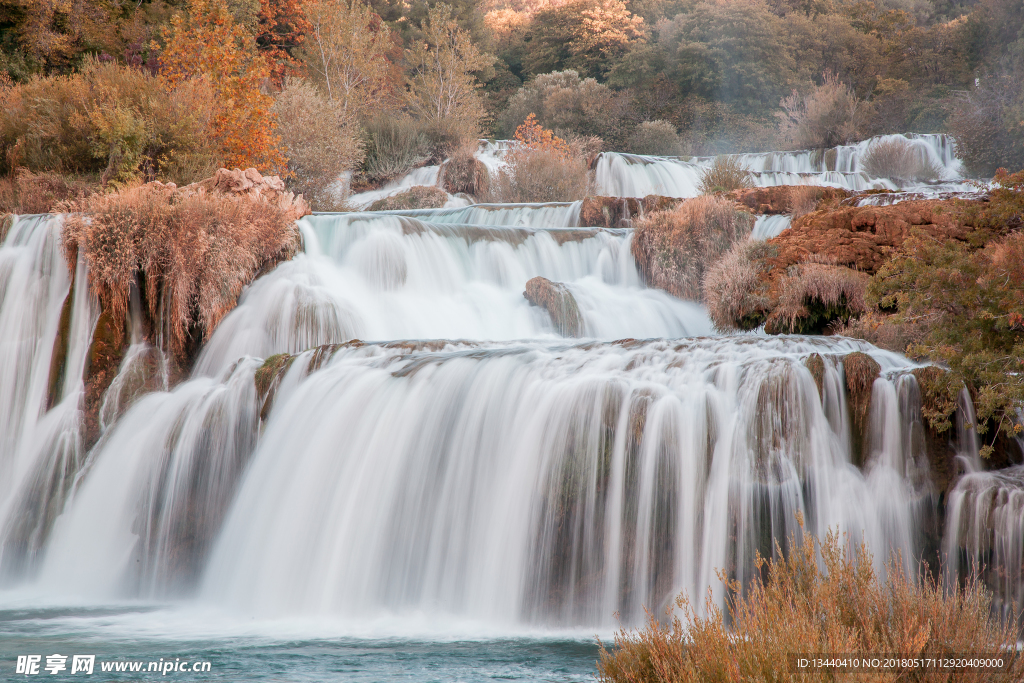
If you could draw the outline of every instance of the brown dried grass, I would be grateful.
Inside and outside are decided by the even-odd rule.
[[[34,173],[21,167],[12,177],[0,178],[0,214],[37,214],[53,212],[61,203],[81,199],[99,190],[100,186],[99,182],[74,178],[53,173]]]
[[[791,267],[786,275],[779,279],[778,287],[779,293],[777,303],[766,321],[766,331],[773,332],[803,333],[818,331],[838,319],[844,322],[867,311],[865,296],[869,275],[846,267],[820,262],[806,262]]]
[[[556,149],[538,148],[526,148],[510,152],[506,158],[508,162],[491,181],[486,197],[487,201],[513,203],[571,201],[582,199],[591,193],[592,185],[586,157],[580,154],[566,153]]]
[[[227,194],[179,191],[172,185],[152,183],[130,187],[115,193],[92,195],[63,207],[70,212],[62,230],[65,253],[72,270],[81,247],[89,265],[91,286],[114,319],[122,322],[127,314],[131,285],[136,282],[145,287],[148,311],[153,320],[161,320],[172,351],[184,358],[196,324],[206,339],[220,321],[235,305],[244,286],[263,270],[292,255],[297,247],[298,234],[291,216],[275,204]]]
[[[767,285],[760,277],[765,270],[764,259],[777,255],[777,249],[765,241],[739,241],[719,260],[708,269],[704,277],[704,300],[710,317],[716,329],[721,332],[756,329],[764,320],[770,307]]]
[[[991,616],[991,598],[979,581],[971,578],[962,586],[947,590],[921,566],[921,577],[908,576],[899,557],[893,557],[887,565],[887,578],[877,575],[866,547],[862,545],[852,558],[837,534],[831,531],[821,543],[806,534],[801,543],[792,538],[788,559],[757,559],[760,572],[745,590],[736,582],[729,582],[725,611],[706,599],[706,616],[697,615],[685,594],[676,599],[680,612],[665,626],[652,614],[646,626],[634,631],[621,630],[616,634],[614,650],[601,649],[598,678],[605,683],[629,683],[729,681],[849,680],[883,683],[899,681],[991,681],[1020,680],[1024,675],[1024,658],[1016,650],[1016,625],[996,623]],[[791,655],[815,653],[875,657],[886,652],[908,658],[937,658],[946,656],[1002,654],[1010,663],[1005,673],[968,672],[927,674],[909,668],[846,676],[841,673],[791,674]]]
[[[698,190],[703,194],[712,194],[720,192],[728,192],[739,189],[753,187],[753,182],[749,170],[735,157],[725,155],[716,157],[712,165],[703,172]]]
[[[875,178],[885,178],[900,182],[919,182],[937,179],[941,170],[927,159],[923,151],[916,148],[909,140],[897,138],[875,141],[868,149],[861,162],[862,169]]]
[[[747,239],[753,224],[753,216],[738,210],[733,202],[718,196],[703,196],[690,199],[670,210],[653,212],[635,221],[632,250],[637,263],[648,285],[663,289],[680,298],[695,300],[702,298],[705,271],[738,241]]]

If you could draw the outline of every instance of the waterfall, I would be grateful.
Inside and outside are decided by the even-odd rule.
[[[324,614],[360,617],[376,613],[433,610],[506,624],[527,623],[609,626],[616,610],[631,624],[642,618],[644,606],[660,609],[679,589],[701,596],[719,567],[731,567],[731,579],[750,578],[755,552],[767,554],[797,530],[797,511],[814,534],[837,528],[867,542],[881,564],[891,549],[908,558],[920,557],[919,517],[932,492],[911,468],[912,455],[898,436],[906,418],[895,387],[906,360],[851,340],[782,338],[758,341],[706,338],[697,340],[567,344],[563,342],[349,344],[299,355],[279,385],[245,478],[237,479],[258,430],[250,364],[240,364],[219,381],[203,378],[139,401],[118,423],[54,534],[41,578],[43,585],[97,595],[164,594],[191,580],[209,552],[199,588],[203,600],[259,615]],[[852,350],[870,351],[886,371],[877,384],[872,446],[864,472],[852,463],[841,364],[831,360]],[[812,352],[825,355],[821,393],[804,361]],[[212,502],[228,500],[238,490],[212,550],[207,543],[223,511]],[[200,530],[182,537],[182,530],[199,522]]]
[[[81,440],[81,416],[87,351],[99,312],[97,302],[87,286],[87,269],[83,259],[78,260],[73,289],[60,245],[61,217],[36,215],[15,217],[0,251],[0,571],[8,578],[22,575],[33,567],[50,527],[60,512],[85,455]]]
[[[790,227],[792,220],[791,216],[787,215],[758,215],[750,236],[750,240],[766,240],[777,236]]]
[[[861,160],[875,142],[898,139],[907,141],[918,156],[936,167],[944,184],[932,188],[928,191],[951,190],[961,191],[973,189],[961,183],[962,165],[955,157],[952,138],[938,134],[881,136],[827,150],[813,150],[727,155],[734,158],[750,171],[755,185],[762,186],[810,184],[837,187],[853,191],[873,189],[897,189],[889,179],[873,178],[863,171]],[[714,161],[714,157],[658,157],[606,152],[599,156],[595,166],[595,176],[599,194],[608,196],[643,197],[651,194],[675,197],[693,197],[698,195],[701,175]]]
[[[546,311],[530,304],[524,297],[525,282],[538,275],[567,285],[577,304],[588,337],[609,340],[627,337],[675,337],[711,334],[711,326],[702,305],[679,300],[662,291],[643,288],[630,249],[631,234],[628,230],[515,228],[429,223],[414,217],[382,214],[339,214],[310,217],[301,221],[307,252],[256,282],[242,297],[237,308],[227,316],[202,353],[197,372],[215,376],[244,354],[260,357],[355,339],[369,340],[445,338],[485,340],[558,337],[556,328]]]

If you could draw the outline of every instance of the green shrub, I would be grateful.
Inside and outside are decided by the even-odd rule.
[[[206,132],[212,116],[212,93],[202,81],[187,81],[172,89],[162,78],[137,69],[89,59],[80,72],[69,76],[34,77],[26,83],[0,88],[0,172],[10,173],[19,166],[35,172],[70,174],[100,174],[103,180],[124,183],[136,177],[186,183],[211,175],[217,164],[217,150]]]
[[[641,122],[629,138],[626,151],[636,154],[647,155],[673,156],[681,154],[680,139],[675,127],[672,123],[662,120]]]
[[[382,183],[403,175],[418,165],[426,162],[431,157],[431,145],[422,125],[408,117],[402,116],[379,115],[364,123],[364,143],[365,155],[361,169],[362,177],[373,183]]]
[[[1024,169],[1024,127],[1019,123],[1024,117],[1024,88],[1019,75],[1008,75],[1000,77],[992,76],[981,79],[978,86],[970,90],[967,95],[956,102],[948,123],[949,129],[956,141],[956,151],[958,158],[962,159],[968,172],[975,177],[989,178],[1002,166],[1013,172]]]
[[[327,98],[311,83],[298,79],[288,78],[272,109],[279,119],[278,131],[288,160],[289,186],[295,191],[303,194],[314,210],[330,211],[339,209],[343,200],[337,190],[342,174],[353,170],[362,159],[362,143],[358,131],[358,125],[352,117],[346,115],[340,103]]]

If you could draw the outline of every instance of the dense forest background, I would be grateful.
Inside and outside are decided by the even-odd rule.
[[[380,0],[0,0],[0,170],[99,175],[104,184],[137,178],[191,181],[222,165],[281,172],[316,201],[328,202],[323,180],[351,170],[355,187],[376,185],[423,163],[456,155],[479,136],[510,138],[530,114],[583,155],[606,149],[668,155],[707,155],[738,151],[827,147],[890,132],[951,132],[971,174],[989,178],[999,166],[1015,170],[1024,166],[1024,0],[452,0],[448,3]]]

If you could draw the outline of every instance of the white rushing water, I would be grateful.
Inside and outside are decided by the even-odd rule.
[[[908,367],[904,358],[844,339],[719,340],[567,345],[563,342],[358,344],[300,356],[282,381],[255,452],[201,577],[202,600],[264,617],[307,614],[371,617],[380,612],[435,611],[494,622],[609,626],[616,610],[631,624],[642,617],[642,606],[660,607],[680,589],[698,595],[715,582],[715,568],[733,567],[737,579],[749,578],[755,551],[771,554],[771,542],[797,532],[796,512],[802,512],[813,533],[836,527],[868,542],[880,558],[897,549],[909,560],[920,555],[919,520],[932,495],[920,459],[900,436],[908,418],[898,399],[904,379],[877,380],[876,411],[864,471],[853,465],[840,368],[828,359],[853,350],[868,350],[891,373]],[[218,522],[221,512],[204,512],[229,495],[256,432],[251,365],[242,364],[223,383],[202,379],[142,400],[123,417],[53,536],[41,580],[44,586],[102,597],[137,592],[162,596],[193,576],[211,534],[205,526],[181,536],[189,524]],[[827,354],[822,397],[802,360],[813,351]]]
[[[204,351],[198,367],[202,374],[216,375],[244,354],[261,357],[355,339],[372,340],[441,338],[486,340],[558,337],[547,311],[532,305],[524,298],[525,282],[538,275],[567,285],[578,305],[586,337],[601,339],[693,336],[711,333],[711,326],[703,307],[642,286],[630,249],[629,231],[512,228],[428,223],[412,217],[376,214],[319,215],[302,221],[307,253],[281,266],[274,273],[256,282],[242,297],[237,308],[226,317]]]
[[[856,144],[837,147],[830,150],[813,150],[730,155],[750,171],[755,185],[762,186],[786,185],[816,185],[838,187],[853,191],[873,189],[897,189],[890,179],[870,177],[862,168],[862,159],[875,142],[897,139],[908,141],[916,155],[939,170],[939,180],[948,182],[928,191],[971,189],[961,186],[962,165],[955,156],[952,140],[947,135],[927,134],[923,135],[890,135],[867,139]],[[650,194],[677,197],[693,197],[699,194],[699,186],[702,174],[714,161],[714,157],[697,157],[685,158],[645,156],[607,152],[598,157],[595,170],[598,193],[607,196],[642,197]],[[926,185],[919,184],[912,186],[925,191]]]
[[[83,377],[87,360],[86,353],[99,312],[98,305],[87,286],[76,285],[73,292],[59,238],[62,219],[47,215],[15,217],[0,250],[0,566],[5,574],[18,576],[32,568],[51,525],[59,513],[85,457],[80,437],[81,405],[84,393]],[[76,283],[86,282],[87,270],[80,259],[76,269]],[[62,347],[55,344],[63,327]]]
[[[644,286],[632,256],[630,229],[578,228],[580,202],[515,205],[478,204],[417,211],[315,215],[299,221],[306,251],[252,283],[205,344],[190,378],[170,390],[166,356],[143,337],[134,314],[124,359],[98,411],[99,442],[86,454],[82,444],[83,383],[98,309],[81,262],[72,278],[60,248],[60,217],[16,218],[0,249],[0,580],[53,604],[191,600],[270,630],[301,622],[305,638],[333,618],[355,631],[455,624],[457,633],[519,634],[542,628],[602,630],[642,621],[645,607],[657,613],[681,590],[699,602],[709,587],[723,596],[716,569],[739,581],[750,579],[755,553],[769,554],[799,531],[798,514],[812,533],[845,532],[852,548],[864,539],[881,570],[893,551],[908,565],[937,552],[940,514],[947,519],[941,544],[951,582],[977,562],[987,563],[1001,608],[1024,597],[1024,474],[982,471],[969,396],[964,395],[955,444],[964,473],[945,501],[932,480],[913,362],[863,342],[823,337],[714,336],[704,307]],[[606,194],[689,196],[709,159],[681,160],[605,153],[597,163],[597,179]],[[742,156],[759,181],[890,187],[887,180],[865,178],[858,164],[869,142],[836,150],[830,159],[807,151]],[[851,420],[842,358],[853,350],[869,354],[881,365],[864,434]],[[538,276],[564,285],[580,312],[580,339],[565,339],[547,311],[523,297],[527,281]],[[954,182],[960,170],[942,136],[917,136],[913,142]],[[750,239],[770,239],[790,226],[790,216],[759,216]],[[385,191],[436,182],[437,167],[419,169]],[[498,169],[505,145],[485,143],[487,168]],[[263,360],[280,353],[297,354],[274,375]],[[806,363],[820,353],[824,374],[816,381]],[[117,621],[152,630],[156,621],[144,616]]]

